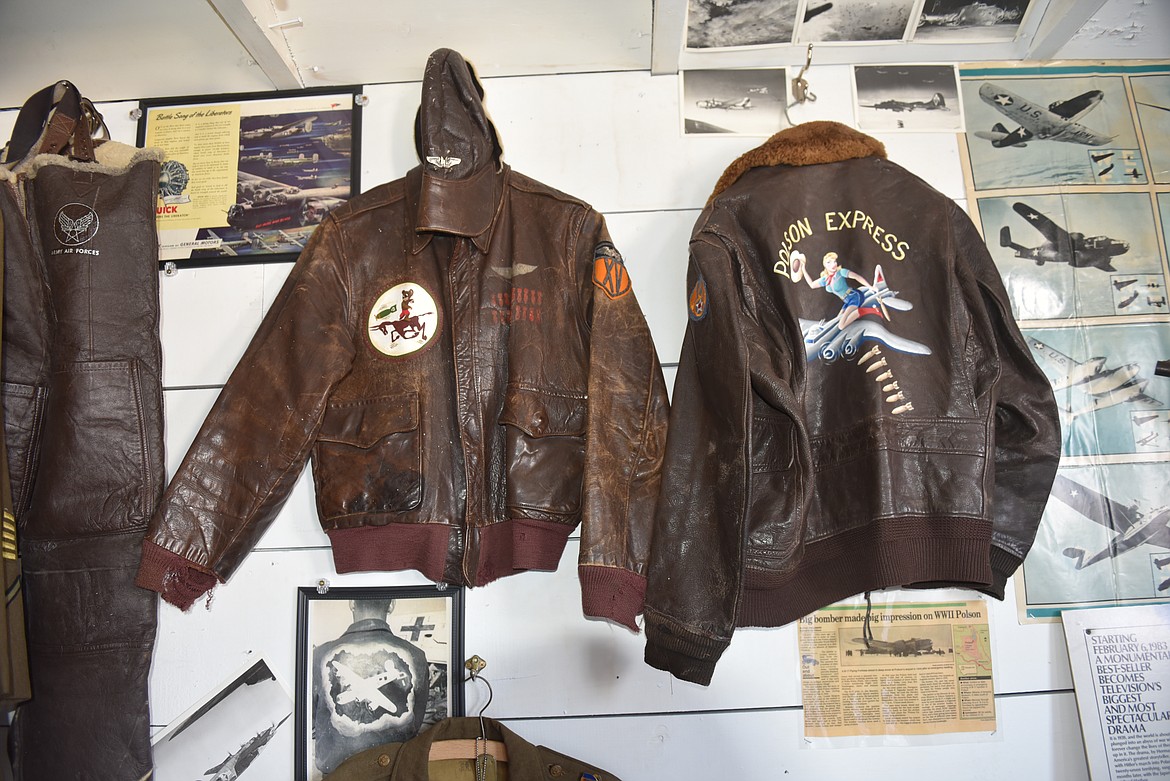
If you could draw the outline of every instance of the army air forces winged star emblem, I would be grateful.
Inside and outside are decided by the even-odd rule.
[[[94,210],[85,204],[77,203],[69,203],[59,208],[54,225],[54,234],[58,241],[65,246],[76,247],[89,241],[96,235],[99,225],[98,216]]]

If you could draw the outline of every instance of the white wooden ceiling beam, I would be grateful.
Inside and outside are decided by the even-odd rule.
[[[268,78],[276,89],[298,89],[304,86],[295,64],[290,55],[282,33],[267,26],[268,22],[260,20],[248,7],[243,0],[208,0],[208,2],[239,41],[252,59]]]
[[[677,74],[678,70],[683,38],[687,7],[687,0],[656,0],[653,4],[653,14],[651,48],[651,75]]]
[[[1105,0],[1050,0],[1034,37],[1022,56],[1025,60],[1047,60],[1052,58],[1085,24],[1105,4]]]

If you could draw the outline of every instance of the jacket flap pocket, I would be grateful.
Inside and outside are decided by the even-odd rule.
[[[506,393],[499,423],[515,426],[530,437],[561,436],[583,436],[586,432],[588,409],[586,398],[557,395],[521,387],[509,386]]]
[[[419,401],[417,392],[389,397],[382,397],[332,404],[328,405],[318,437],[318,441],[344,443],[361,448],[369,448],[389,434],[411,431],[419,427]]]

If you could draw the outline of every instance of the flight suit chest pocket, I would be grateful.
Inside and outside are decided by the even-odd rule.
[[[335,403],[328,405],[314,448],[314,476],[318,498],[324,518],[330,518],[358,514],[402,512],[418,507],[422,497],[421,443],[418,393]]]
[[[787,416],[753,416],[751,432],[751,490],[747,521],[747,559],[751,566],[771,570],[783,570],[798,549],[801,537],[801,490],[796,462],[796,436],[793,422]]]
[[[586,396],[551,395],[513,386],[507,390],[500,421],[505,430],[506,450],[506,505],[511,517],[524,517],[536,514],[572,515],[579,512],[581,504],[588,410]]]

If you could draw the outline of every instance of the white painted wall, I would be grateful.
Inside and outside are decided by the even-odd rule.
[[[465,651],[486,658],[495,696],[487,715],[506,720],[521,736],[604,767],[624,779],[783,778],[861,778],[878,781],[944,776],[955,781],[1027,778],[1034,781],[1087,779],[1066,653],[1059,625],[1019,626],[1012,597],[991,607],[999,730],[991,740],[975,744],[856,749],[809,749],[803,741],[795,627],[738,631],[709,688],[680,682],[642,663],[643,639],[619,627],[581,617],[573,540],[557,572],[513,576],[466,595]],[[615,242],[623,252],[671,385],[685,321],[686,244],[695,218],[722,169],[760,139],[680,137],[677,77],[613,73],[487,79],[487,103],[514,168],[592,203],[606,214]],[[296,588],[326,578],[335,586],[423,583],[415,573],[337,575],[317,522],[307,473],[275,523],[230,582],[217,588],[210,610],[199,603],[187,614],[163,604],[151,681],[153,723],[161,728],[251,660],[263,655],[287,686],[293,685]],[[182,271],[161,279],[169,468],[172,472],[291,266],[274,264]],[[416,162],[411,138],[419,84],[371,85],[363,124],[362,181],[366,188],[400,176]],[[943,133],[883,137],[891,157],[957,200],[964,196],[956,138]],[[792,109],[792,120],[829,119],[851,122],[850,74],[847,66],[824,66],[807,73],[818,102]],[[132,142],[135,128],[126,103],[101,106],[116,138]],[[474,685],[467,689],[468,712],[479,710],[484,693]],[[915,593],[909,599],[969,597],[962,592]],[[0,135],[7,137],[14,115],[0,113]],[[268,781],[291,778],[291,755],[284,771]]]

